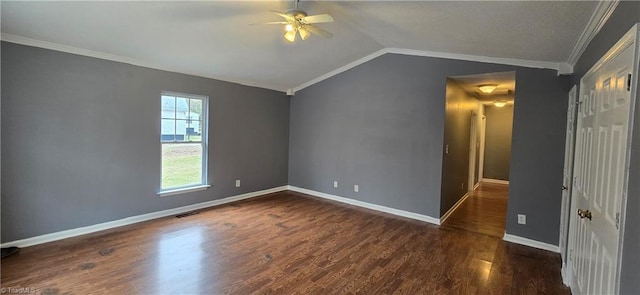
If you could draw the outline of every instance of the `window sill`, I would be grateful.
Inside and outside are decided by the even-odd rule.
[[[212,186],[210,185],[199,185],[201,186],[196,186],[184,188],[162,191],[158,193],[158,196],[162,197],[186,193],[191,192],[206,190]]]

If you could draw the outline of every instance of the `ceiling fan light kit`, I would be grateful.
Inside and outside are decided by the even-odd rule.
[[[310,35],[310,32],[305,29],[304,27],[300,27],[298,30],[300,36],[302,40],[306,40]]]
[[[319,23],[326,23],[335,21],[329,14],[309,15],[304,11],[298,9],[298,4],[299,0],[295,0],[295,9],[288,10],[286,13],[275,11],[272,12],[284,18],[285,22],[268,22],[262,24],[284,24],[285,33],[284,35],[285,41],[294,42],[297,34],[300,35],[301,40],[305,40],[312,34],[314,34],[324,38],[330,38],[334,35],[312,24]]]
[[[288,41],[290,42],[294,42],[296,37],[296,31],[294,30],[290,31],[288,31],[284,34],[284,38]]]

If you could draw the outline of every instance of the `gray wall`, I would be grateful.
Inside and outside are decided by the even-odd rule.
[[[634,128],[632,136],[632,146],[628,193],[622,259],[621,294],[636,294],[640,288],[640,280],[637,272],[640,267],[640,165],[640,97],[636,97],[636,107],[633,119]],[[636,23],[640,22],[640,2],[634,1],[621,1],[616,9],[602,29],[590,43],[574,68],[575,72],[572,81],[579,86],[579,82],[583,75]]]
[[[488,105],[485,108],[486,121],[485,144],[485,155],[483,173],[483,178],[503,180],[509,180],[509,172],[511,152],[512,129],[513,121],[513,105],[507,105],[501,108]]]
[[[2,241],[6,242],[221,198],[287,184],[289,98],[283,93],[208,79],[133,66],[125,64],[3,42],[2,51],[2,159]],[[160,94],[163,90],[210,96],[209,182],[213,186],[209,190],[164,197],[156,196],[160,186]],[[235,188],[234,179],[242,179],[242,188]]]
[[[385,55],[300,91],[291,99],[289,184],[296,186],[395,208],[438,217],[440,210],[440,189],[442,166],[445,82],[447,76],[439,76],[436,81],[423,74],[411,75],[421,67],[413,62],[423,59],[407,56]],[[354,183],[360,186],[360,193],[353,192]],[[333,180],[339,181],[339,188],[333,188]]]
[[[2,114],[1,104],[2,106],[1,99],[2,95],[0,91],[0,210],[1,212],[2,202],[2,187],[1,185],[2,181],[1,180],[2,176],[1,172],[2,152],[1,146],[2,147],[1,125],[2,119],[1,112]],[[2,89],[1,83],[2,79],[1,78],[1,74],[2,70],[0,70],[0,90]],[[1,218],[0,221],[0,237],[1,235],[1,230],[2,232],[1,225]],[[0,48],[0,56],[1,58],[2,47],[1,45]],[[0,215],[1,217],[1,213],[0,211]]]
[[[472,112],[477,113],[479,103],[475,98],[471,97],[453,80],[447,79],[446,87],[444,137],[445,152],[443,158],[440,216],[444,214],[458,201],[468,192],[469,173],[469,155]],[[446,151],[448,145],[448,154]]]
[[[507,232],[528,238],[554,244],[558,242],[558,225],[561,195],[562,173],[568,78],[557,76],[557,71],[424,57],[386,54],[300,91],[291,99],[289,179],[291,185],[436,217],[440,217],[440,205],[445,113],[446,77],[496,72],[515,71],[518,88],[515,106]],[[517,225],[517,213],[527,214],[528,225]],[[353,192],[353,184],[360,184],[360,193]],[[339,180],[340,186],[335,190],[332,185],[333,180]]]
[[[516,75],[516,85],[511,153],[509,198],[506,231],[509,234],[532,239],[558,246],[561,192],[558,188],[562,186],[562,173],[564,158],[564,151],[567,104],[569,78],[565,76],[537,75],[532,71],[518,71]],[[528,224],[522,225],[517,223],[517,214],[526,214]]]

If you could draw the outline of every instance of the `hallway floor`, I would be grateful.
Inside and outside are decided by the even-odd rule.
[[[446,220],[442,226],[480,233],[500,238],[504,236],[505,231],[508,193],[509,188],[507,184],[481,183],[478,188],[472,192],[465,202],[453,212],[453,214]]]

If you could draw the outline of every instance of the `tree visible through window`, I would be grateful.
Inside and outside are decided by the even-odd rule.
[[[161,96],[161,131],[162,159],[161,192],[164,191],[206,185],[207,177],[206,178],[207,150],[206,146],[207,138],[207,97],[194,95],[176,94],[163,92]]]

